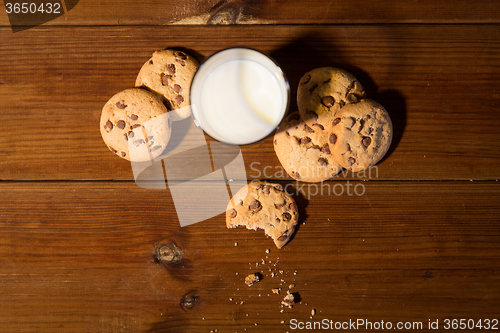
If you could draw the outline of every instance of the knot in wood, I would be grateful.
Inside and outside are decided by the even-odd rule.
[[[184,254],[184,252],[174,244],[162,244],[157,248],[156,255],[156,259],[161,262],[165,264],[175,264],[181,261]]]
[[[189,309],[193,308],[195,304],[195,300],[192,296],[188,295],[185,295],[181,301],[181,307],[185,309]]]

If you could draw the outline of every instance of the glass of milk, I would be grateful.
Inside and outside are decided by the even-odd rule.
[[[270,134],[277,127],[287,111],[290,95],[289,83],[280,67],[267,56],[256,50],[245,48],[231,48],[220,51],[208,58],[199,68],[192,81],[190,97],[192,112],[195,124],[211,137],[224,143],[240,145],[248,144],[261,140]]]

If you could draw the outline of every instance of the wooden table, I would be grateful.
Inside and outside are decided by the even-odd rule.
[[[13,32],[3,5],[0,16],[0,111],[2,121],[0,143],[0,332],[293,332],[318,322],[325,328],[307,331],[332,331],[355,322],[359,330],[398,331],[427,330],[437,322],[440,330],[485,331],[500,328],[500,167],[500,6],[496,0],[423,1],[234,1],[82,0],[69,12],[45,24]],[[353,73],[364,84],[368,96],[386,107],[394,122],[395,138],[387,157],[377,165],[377,173],[359,179],[355,174],[342,174],[324,184],[339,191],[312,195],[313,188],[276,172],[281,169],[270,138],[241,148],[249,180],[264,179],[290,185],[300,208],[301,224],[292,241],[279,251],[262,231],[226,228],[224,214],[181,228],[169,190],[146,190],[135,184],[130,163],[111,154],[100,137],[99,120],[102,106],[114,93],[133,86],[138,70],[154,51],[174,46],[189,50],[201,61],[219,50],[234,46],[252,47],[274,57],[288,76],[292,92],[291,112],[296,108],[296,88],[300,77],[311,68],[336,65]],[[291,283],[298,302],[290,309],[280,305]],[[255,271],[263,275],[262,281],[250,288],[244,284],[244,276]],[[281,288],[280,294],[274,294],[272,288]]]

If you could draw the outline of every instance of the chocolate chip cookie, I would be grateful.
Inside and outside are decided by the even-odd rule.
[[[289,241],[295,230],[299,216],[297,206],[294,200],[284,189],[283,185],[263,182],[252,182],[239,190],[233,197],[227,206],[226,217],[226,226],[229,228],[235,228],[239,226],[244,226],[250,230],[264,229],[266,235],[272,238],[277,248],[281,248]]]
[[[297,93],[297,102],[299,111],[302,119],[308,123],[310,118],[326,113],[330,112],[334,113],[341,109],[344,105],[357,102],[365,97],[365,92],[363,87],[359,81],[351,74],[343,69],[331,67],[320,67],[312,70],[303,75],[299,82]]]
[[[176,121],[184,119],[191,115],[189,98],[191,81],[199,66],[198,61],[186,53],[178,50],[166,49],[167,50],[156,51],[152,56],[142,67],[137,77],[135,84],[136,87],[144,87],[158,94],[171,113],[171,120]]]
[[[349,104],[342,108],[336,115],[332,122],[327,126],[326,130],[329,134],[329,139],[330,149],[335,159],[345,168],[357,172],[374,165],[381,160],[388,150],[392,141],[393,131],[392,123],[388,113],[383,106],[373,100],[365,99],[355,104]]]
[[[306,124],[301,118],[299,112],[294,112],[289,115],[283,120],[275,134],[274,139],[274,148],[278,158],[284,169],[293,178],[305,182],[320,182],[328,179],[340,172],[341,166],[333,157],[330,150],[329,140],[329,135],[324,126],[318,123]]]
[[[120,92],[111,97],[104,106],[102,110],[100,122],[100,129],[103,140],[110,150],[112,152],[124,159],[131,161],[148,161],[157,157],[164,151],[170,139],[171,131],[171,124],[168,111],[167,109],[154,93],[138,88],[132,88]]]

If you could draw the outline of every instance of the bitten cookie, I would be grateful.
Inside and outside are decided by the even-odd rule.
[[[331,67],[320,67],[312,70],[303,75],[299,82],[297,93],[297,103],[300,114],[303,120],[307,122],[312,117],[316,117],[324,113],[330,112],[334,113],[341,109],[344,105],[357,102],[365,97],[365,92],[363,87],[359,81],[351,74],[343,69]]]
[[[337,161],[345,168],[357,172],[374,165],[381,160],[388,150],[392,141],[393,131],[392,123],[388,113],[383,106],[372,100],[365,99],[355,104],[349,104],[344,107],[337,113],[335,118],[326,129],[330,133],[329,138],[330,150]]]
[[[160,155],[166,147],[170,139],[171,133],[171,124],[167,108],[163,104],[156,95],[148,91],[137,88],[132,88],[120,92],[111,97],[105,105],[102,110],[100,122],[100,129],[103,140],[110,150],[117,155],[129,161],[147,161]]]
[[[340,165],[333,157],[330,150],[329,141],[329,134],[321,124],[315,123],[308,125],[302,120],[298,112],[294,112],[289,115],[283,120],[275,134],[274,139],[274,148],[278,158],[284,169],[293,178],[305,182],[320,182],[329,179],[339,173],[341,169]]]
[[[156,51],[152,56],[142,67],[137,77],[135,84],[136,87],[144,87],[160,95],[164,103],[171,112],[171,120],[176,121],[188,118],[191,114],[189,98],[191,81],[199,66],[198,61],[184,52],[167,48],[166,50]]]
[[[294,200],[284,189],[280,184],[275,184],[263,182],[252,182],[239,190],[233,197],[227,206],[226,217],[226,226],[231,229],[242,225],[251,230],[264,229],[267,236],[271,237],[278,248],[282,248],[290,239],[294,232],[299,218],[298,210]]]

